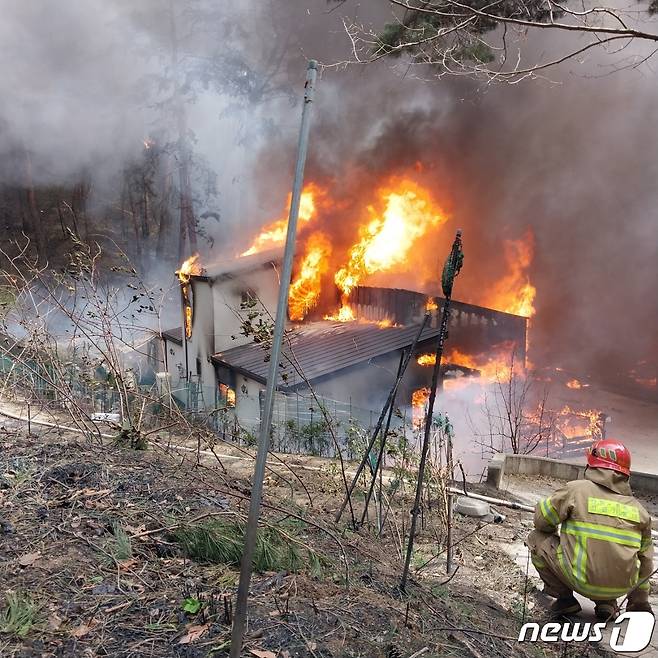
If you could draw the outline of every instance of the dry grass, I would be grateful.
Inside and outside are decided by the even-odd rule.
[[[87,445],[72,435],[44,432],[33,438],[0,434],[0,459],[7,464],[19,456],[31,477],[21,479],[20,486],[0,490],[0,517],[12,530],[0,544],[0,582],[12,592],[38,593],[38,608],[34,597],[24,595],[5,603],[0,648],[1,656],[52,655],[56,656],[105,655],[121,658],[226,656],[243,529],[250,488],[242,472],[223,475],[213,461],[197,461],[195,453],[164,453]],[[327,471],[300,472],[311,494],[312,506],[304,491],[290,495],[290,486],[281,478],[269,478],[250,601],[250,648],[301,658],[385,658],[395,649],[405,657],[427,646],[426,656],[526,656],[512,639],[518,629],[511,610],[499,605],[500,592],[485,589],[481,573],[464,566],[451,582],[441,587],[442,569],[418,577],[405,600],[395,594],[400,575],[399,538],[392,524],[380,540],[368,526],[354,533],[346,521],[337,527],[332,519],[340,497],[335,494],[339,475]],[[508,578],[509,600],[518,597],[519,570],[492,542],[486,557],[517,576]],[[473,536],[458,546],[457,559],[466,565],[485,552]],[[436,549],[436,528],[428,515],[417,546],[429,555]],[[409,500],[399,499],[390,519],[399,526],[409,507]],[[466,536],[473,528],[470,521],[455,522],[454,537]],[[201,635],[187,642],[191,628],[201,628]],[[502,539],[510,526],[490,529]],[[38,553],[37,559],[19,562],[22,555]],[[345,557],[351,578],[345,585]],[[476,629],[467,635],[453,628]]]

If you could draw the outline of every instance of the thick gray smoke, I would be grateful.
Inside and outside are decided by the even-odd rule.
[[[581,67],[572,63],[550,72],[555,83],[536,81],[483,88],[470,80],[445,77],[437,82],[429,70],[405,69],[403,62],[324,70],[318,88],[307,176],[330,183],[335,194],[347,201],[359,198],[387,174],[409,172],[422,163],[422,180],[451,215],[432,245],[437,263],[458,226],[465,230],[466,263],[455,294],[466,301],[482,302],[484,291],[507,271],[501,241],[521,238],[529,227],[535,235],[535,256],[530,275],[538,290],[531,346],[533,360],[610,380],[635,368],[655,377],[658,262],[656,218],[658,203],[658,78],[648,66],[600,78],[612,61],[599,53]],[[3,73],[0,77],[0,142],[3,148],[26,148],[33,153],[36,182],[65,182],[90,170],[99,196],[124,164],[143,150],[142,140],[172,121],[159,104],[171,92],[158,83],[171,74],[168,11],[173,5],[193,35],[183,35],[187,70],[199,73],[205,61],[221,61],[222,71],[213,70],[188,93],[188,123],[196,138],[195,150],[206,157],[218,175],[220,224],[209,224],[217,251],[238,253],[261,223],[279,215],[290,185],[299,119],[299,97],[307,58],[333,63],[350,56],[341,16],[378,22],[389,13],[387,2],[366,10],[353,1],[338,5],[315,0],[302,3],[258,2],[230,3],[74,0],[60,2],[3,0],[0,39]],[[322,222],[346,243],[352,236],[348,205]],[[543,35],[528,53],[549,54],[563,45]],[[437,291],[435,283],[404,278],[397,285]],[[211,20],[193,16],[200,6],[212,10]],[[13,172],[3,171],[9,183]]]
[[[24,2],[6,0],[0,3],[3,19],[0,23],[0,55],[4,70],[0,78],[0,139],[4,149],[15,147],[27,149],[34,154],[34,173],[37,183],[63,183],[87,167],[99,167],[102,175],[95,177],[98,181],[140,150],[148,129],[147,99],[140,91],[140,82],[148,71],[148,61],[136,56],[139,38],[128,17],[117,3],[71,0],[54,5],[46,1]]]
[[[658,133],[652,129],[658,119],[658,75],[647,66],[610,74],[615,66],[626,65],[645,50],[639,42],[623,52],[624,59],[599,52],[580,65],[574,61],[549,72],[553,79],[486,87],[467,80],[447,77],[429,82],[431,71],[405,70],[404,63],[326,71],[319,85],[309,171],[352,199],[375,187],[384,174],[413,172],[416,161],[424,164],[420,178],[452,216],[435,241],[436,253],[446,254],[457,226],[465,230],[466,263],[455,292],[461,300],[483,302],[487,288],[506,272],[502,240],[521,238],[529,227],[535,235],[535,257],[529,274],[537,292],[531,335],[531,357],[536,365],[553,365],[609,383],[635,369],[655,379],[658,348],[656,343],[658,264]],[[300,9],[290,20],[297,27],[302,55],[319,53],[319,57],[335,61],[345,54],[345,39],[340,40],[340,21],[325,14],[306,17]],[[550,58],[574,44],[561,38],[543,36],[526,48],[527,61]],[[278,143],[272,142],[265,148],[262,170],[274,170],[286,142],[292,160],[295,135],[291,132]],[[333,235],[345,235],[349,210],[324,219]],[[358,9],[345,6],[340,11],[354,17]],[[409,278],[402,276],[397,285],[409,286]],[[300,53],[297,68],[302,70],[305,59]]]

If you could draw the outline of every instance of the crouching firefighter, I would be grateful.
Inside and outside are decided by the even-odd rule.
[[[576,592],[594,601],[596,616],[604,621],[617,615],[617,598],[628,595],[626,611],[652,611],[649,601],[649,576],[652,572],[652,556],[651,517],[633,495],[629,484],[630,468],[630,453],[622,443],[614,440],[598,440],[588,450],[584,479],[570,482],[536,505],[533,530],[526,541],[532,561],[545,585],[544,592],[556,599],[550,608],[555,615],[577,614],[582,608],[572,593]]]

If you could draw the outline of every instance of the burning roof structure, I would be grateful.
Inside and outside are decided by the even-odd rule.
[[[436,254],[427,246],[434,244],[449,216],[437,202],[430,191],[410,176],[391,176],[367,197],[368,201],[350,201],[354,218],[347,231],[331,218],[338,211],[344,211],[347,200],[332,198],[329,188],[313,182],[306,185],[301,197],[299,251],[289,295],[289,312],[291,320],[300,321],[316,309],[327,306],[327,299],[331,299],[333,307],[323,313],[325,318],[345,322],[356,318],[349,298],[356,287],[372,284],[378,278],[388,284],[399,277],[414,285],[431,286],[436,277],[439,264]],[[516,315],[531,317],[534,313],[533,303],[536,291],[528,275],[533,256],[533,235],[528,231],[523,237],[503,242],[509,270],[489,288],[486,306]],[[267,248],[281,246],[285,238],[286,215],[283,210],[280,218],[265,226],[242,255],[256,254]]]
[[[316,381],[365,364],[372,364],[374,360],[409,347],[418,331],[420,324],[392,325],[366,321],[343,322],[329,321],[316,321],[294,327],[288,333],[284,350],[284,359],[277,384],[281,390],[290,390],[305,385],[307,381]],[[219,365],[247,375],[260,382],[265,383],[268,363],[263,359],[263,349],[250,343],[216,353],[212,360]],[[432,326],[425,327],[420,337],[419,350],[430,349],[431,342],[440,333],[435,321]],[[476,369],[456,363],[447,365],[475,373]]]

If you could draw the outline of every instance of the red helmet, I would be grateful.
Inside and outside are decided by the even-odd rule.
[[[595,468],[601,468],[614,470],[630,477],[630,472],[631,458],[630,453],[624,444],[616,440],[608,439],[595,441],[587,450],[587,460],[588,466]]]

